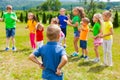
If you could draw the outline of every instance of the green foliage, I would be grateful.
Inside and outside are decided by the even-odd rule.
[[[19,18],[20,22],[23,22],[24,20],[23,13],[21,13]]]
[[[46,24],[47,22],[47,17],[45,13],[43,13],[42,19],[42,23]]]
[[[105,9],[106,6],[104,2],[98,2],[97,4],[97,8],[101,9]]]
[[[39,18],[38,12],[37,14],[36,12],[36,17],[38,21],[40,21]]]
[[[118,14],[117,9],[116,11],[113,24],[114,28],[120,27],[119,26]]]
[[[2,10],[1,17],[3,16],[3,12]]]
[[[53,18],[52,14],[49,14],[49,25],[51,22],[52,17]]]
[[[48,0],[42,4],[40,8],[41,9],[44,11],[51,11],[49,10],[58,11],[59,10],[61,6],[61,2],[58,0]]]
[[[25,20],[26,24],[28,20],[28,12],[26,10]]]

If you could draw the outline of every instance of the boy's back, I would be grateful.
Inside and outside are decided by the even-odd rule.
[[[42,75],[43,80],[63,80],[63,75],[61,71],[62,67],[67,63],[67,58],[65,49],[61,46],[60,46],[58,42],[60,37],[60,30],[59,26],[55,25],[52,25],[48,27],[47,30],[47,36],[49,40],[48,40],[47,44],[43,46],[40,48],[39,48],[32,53],[29,58],[34,62],[37,64],[41,67],[42,70],[43,68]],[[42,63],[38,61],[39,60],[35,57],[41,57],[42,59]]]
[[[40,57],[42,57],[43,65],[45,68],[44,70],[48,72],[53,72],[51,73],[55,74],[57,68],[61,60],[61,57],[66,54],[66,53],[63,47],[60,46],[58,42],[48,42],[47,44],[33,52],[36,57],[42,56]]]

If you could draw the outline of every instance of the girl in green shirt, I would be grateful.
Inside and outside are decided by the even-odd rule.
[[[94,14],[93,19],[94,24],[95,22],[92,32],[93,32],[94,44],[94,50],[96,55],[96,59],[95,57],[94,62],[99,62],[100,60],[99,51],[98,53],[98,48],[102,43],[102,38],[100,38],[100,36],[102,32],[101,28],[102,26],[103,21],[102,16],[99,12],[98,14]]]
[[[85,13],[83,8],[81,7],[75,7],[73,10],[73,14],[74,16],[72,20],[70,20],[70,17],[68,21],[66,21],[68,25],[72,26],[74,30],[74,46],[75,52],[71,55],[74,56],[78,56],[79,49],[78,45],[78,41],[80,36],[80,32],[79,32],[78,28],[80,25],[81,19],[85,17]]]

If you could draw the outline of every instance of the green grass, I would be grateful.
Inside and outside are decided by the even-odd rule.
[[[29,42],[29,34],[28,30],[25,29],[26,24],[22,23],[18,23],[17,25],[16,34],[16,44],[18,51],[16,52],[9,51],[7,52],[3,51],[5,47],[5,31],[4,24],[2,23],[0,23],[0,80],[41,80],[41,71],[39,67],[35,64],[28,60],[29,53],[30,55],[32,51]],[[84,62],[83,60],[79,60],[79,58],[78,57],[74,58],[69,58],[69,62],[67,64],[63,69],[65,76],[65,80],[120,80],[120,63],[119,65],[120,59],[120,37],[120,28],[116,28],[118,29],[114,29],[114,36],[113,53],[113,58],[114,66],[112,67],[104,67],[99,64],[103,62],[103,54],[102,47],[100,47],[99,52],[100,50],[101,62],[96,64],[95,64],[91,62]],[[67,48],[66,50],[68,55],[69,55],[74,51],[73,44],[73,29],[70,27],[68,27],[67,44]],[[95,56],[95,54],[93,48],[93,44],[92,33],[89,33],[88,45],[89,55],[90,58],[94,58]],[[46,41],[46,36],[45,38],[45,43]],[[80,53],[81,55],[81,50]]]

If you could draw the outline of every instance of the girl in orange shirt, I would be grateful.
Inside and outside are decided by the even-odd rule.
[[[36,29],[35,28],[37,24],[37,20],[34,14],[32,13],[28,13],[28,18],[27,27],[25,28],[28,28],[30,32],[30,36],[29,34],[30,38],[31,46],[34,50],[36,48],[35,39],[35,35]]]

